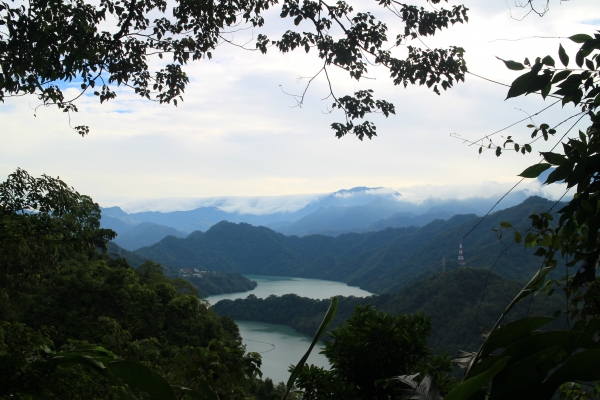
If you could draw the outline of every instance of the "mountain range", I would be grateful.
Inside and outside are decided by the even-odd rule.
[[[380,230],[390,227],[398,228],[413,226],[423,226],[437,219],[447,219],[457,214],[471,213],[483,215],[495,204],[495,199],[473,198],[462,200],[451,200],[429,199],[420,203],[415,203],[404,200],[401,194],[391,189],[380,188],[357,187],[311,198],[303,198],[299,201],[291,201],[289,196],[273,197],[267,201],[248,198],[218,198],[208,205],[189,210],[164,212],[156,211],[144,211],[128,213],[117,207],[102,208],[102,227],[115,230],[119,235],[115,242],[125,249],[132,250],[155,243],[169,235],[184,237],[191,232],[200,231],[204,232],[219,222],[246,223],[256,226],[265,226],[283,234],[303,236],[317,233],[332,236],[350,232],[366,232]],[[499,209],[518,204],[526,198],[525,193],[519,192],[507,197]]]
[[[493,213],[483,220],[472,213],[455,215],[447,220],[437,219],[421,227],[414,226],[359,233],[344,233],[335,237],[316,234],[301,236],[287,236],[266,227],[222,221],[204,232],[196,231],[184,238],[168,236],[157,243],[132,252],[136,257],[150,259],[172,268],[194,268],[226,272],[233,271],[244,274],[291,276],[342,281],[375,293],[396,292],[412,282],[428,274],[458,268],[458,245],[462,240],[467,266],[493,268],[495,273],[506,278],[520,280],[529,279],[539,267],[539,259],[521,245],[512,245],[510,240],[501,240],[493,229],[498,229],[502,221],[509,221],[518,229],[522,230],[530,226],[529,214],[549,210],[556,203],[539,197],[531,197],[519,205]],[[504,237],[513,237],[510,232]]]

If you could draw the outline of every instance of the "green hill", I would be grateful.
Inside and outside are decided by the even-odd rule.
[[[190,281],[199,291],[200,297],[206,297],[219,294],[228,293],[244,292],[253,290],[257,285],[257,283],[235,272],[231,272],[227,273],[206,273],[199,276],[183,277]]]

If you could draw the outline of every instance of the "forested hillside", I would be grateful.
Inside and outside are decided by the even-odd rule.
[[[377,293],[396,292],[418,278],[434,272],[442,271],[442,258],[446,259],[446,269],[457,268],[458,243],[481,219],[473,215],[457,215],[447,220],[436,220],[423,227],[390,228],[376,232],[343,234],[336,237],[313,235],[301,237],[283,235],[264,227],[255,227],[248,224],[219,223],[204,233],[194,232],[184,239],[169,237],[154,245],[137,250],[135,255],[155,260],[165,265],[180,268],[194,268],[221,271],[234,271],[244,274],[253,274],[291,276],[337,280]],[[491,214],[463,241],[467,266],[478,267],[494,267],[494,271],[501,276],[518,280],[528,279],[539,267],[536,256],[519,246],[506,247],[492,229],[498,228],[502,221],[511,221],[515,227],[523,228],[529,225],[528,216],[533,212],[540,212],[550,208],[554,202],[538,197],[531,197],[520,205]]]
[[[198,290],[201,298],[219,294],[228,293],[244,292],[252,290],[257,286],[257,283],[235,272],[230,272],[226,273],[205,273],[200,276],[196,276],[182,277],[191,282]]]
[[[0,185],[0,280],[0,399],[20,398],[94,399],[135,398],[182,398],[186,392],[195,398],[218,395],[222,399],[244,399],[261,390],[273,393],[274,387],[258,379],[260,355],[245,352],[237,327],[230,318],[217,316],[197,296],[197,290],[190,282],[180,278],[171,279],[163,274],[163,266],[147,261],[134,270],[124,258],[106,255],[107,242],[116,236],[113,231],[100,228],[100,208],[89,197],[80,195],[61,181],[47,176],[36,178],[19,169]]]
[[[423,312],[426,316],[431,317],[432,330],[428,340],[428,345],[437,351],[447,350],[454,356],[459,349],[473,351],[481,344],[481,334],[485,327],[491,327],[506,306],[522,287],[520,282],[503,278],[493,273],[488,276],[488,270],[462,267],[451,271],[429,276],[414,282],[398,293],[361,298],[353,297],[340,297],[338,309],[333,325],[339,325],[351,315],[356,305],[372,305],[377,309],[394,315],[400,313],[410,314]],[[329,305],[330,300],[315,300],[291,294],[282,296],[270,296],[265,299],[258,299],[253,294],[244,299],[220,301],[212,307],[219,315],[226,315],[236,320],[249,320],[288,325],[300,332],[309,335],[314,335]],[[548,299],[541,296],[529,304],[521,304],[511,312],[508,320],[522,318],[529,314],[534,315],[550,314],[554,311],[564,306],[564,297],[556,294]]]

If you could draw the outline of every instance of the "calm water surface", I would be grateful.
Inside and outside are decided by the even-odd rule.
[[[308,349],[313,338],[299,333],[287,326],[251,321],[236,321],[239,327],[241,335],[248,352],[253,351],[261,354],[263,363],[261,369],[264,378],[269,377],[276,383],[281,381],[286,382],[289,377],[288,368],[290,364],[296,364]],[[246,298],[250,293],[259,298],[265,298],[272,294],[279,296],[292,293],[305,297],[316,299],[327,299],[335,295],[365,297],[373,294],[356,287],[352,287],[340,282],[312,279],[254,275],[244,275],[250,279],[255,281],[259,284],[253,291],[212,296],[206,299],[212,304],[224,299],[231,299]],[[329,363],[324,355],[319,354],[323,347],[321,343],[317,343],[306,363],[329,368]]]
[[[288,368],[290,364],[296,365],[308,349],[313,338],[298,333],[289,326],[250,321],[236,321],[245,345],[248,352],[252,351],[260,353],[262,357],[262,365],[263,379],[270,377],[275,383],[282,382],[287,383],[289,376]],[[323,347],[322,343],[317,343],[306,363],[329,368],[328,358],[319,353]]]
[[[349,286],[342,282],[313,279],[255,275],[243,275],[248,278],[257,282],[258,286],[253,290],[248,292],[234,293],[210,296],[206,299],[212,304],[224,299],[232,299],[245,298],[249,295],[252,294],[259,298],[265,298],[272,294],[279,296],[292,293],[304,297],[316,299],[328,299],[335,295],[365,297],[373,294],[357,287]]]

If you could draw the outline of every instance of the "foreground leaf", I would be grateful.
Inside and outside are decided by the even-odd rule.
[[[503,370],[510,358],[511,357],[505,357],[494,364],[490,369],[463,382],[451,391],[445,396],[444,400],[465,400],[467,399],[485,385],[493,379],[493,377]]]
[[[328,310],[308,350],[293,370],[287,383],[287,389],[283,399],[286,399],[296,379],[303,367],[312,350],[322,335],[326,330],[329,326],[333,319],[337,310],[338,304],[338,300],[337,296],[332,298],[332,300]]]
[[[498,57],[495,58],[497,58],[502,61],[503,61],[507,68],[513,70],[521,70],[525,69],[525,66],[522,64],[521,63],[510,60],[504,60]]]
[[[551,167],[551,164],[547,163],[541,163],[529,167],[525,169],[522,173],[517,176],[520,176],[526,178],[536,178],[542,173]]]
[[[551,322],[555,319],[554,318],[541,316],[539,317],[531,317],[518,320],[501,326],[489,335],[483,346],[482,354],[488,354],[513,342],[522,338],[538,328]]]

